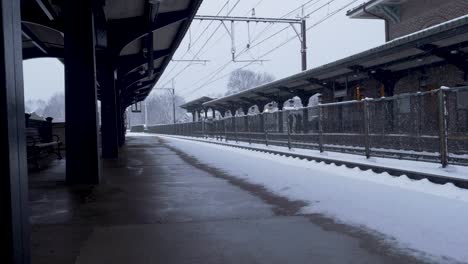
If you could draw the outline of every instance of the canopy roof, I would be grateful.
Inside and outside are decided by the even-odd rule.
[[[180,0],[162,1],[140,0],[98,0],[94,11],[95,17],[97,56],[98,64],[101,54],[111,54],[111,58],[105,57],[105,60],[112,60],[117,73],[117,81],[116,85],[121,91],[126,106],[146,98],[162,74],[185,34],[202,0]],[[23,59],[28,59],[46,57],[64,58],[64,35],[63,14],[60,0],[22,0]],[[100,90],[98,84],[98,98],[100,98]],[[99,67],[98,69],[98,83],[99,81]]]
[[[213,98],[205,96],[188,102],[180,106],[180,107],[185,109],[189,111],[197,110],[201,110],[204,109],[203,106],[204,103],[214,100],[214,98]]]
[[[408,0],[370,0],[360,5],[355,8],[348,11],[346,14],[352,18],[371,19],[380,19],[384,16],[394,22],[399,22],[400,18],[400,11],[399,6]]]
[[[377,79],[381,74],[406,74],[411,70],[441,63],[449,63],[461,67],[466,67],[466,62],[468,58],[468,16],[464,16],[430,28],[390,41],[383,45],[331,63],[296,74],[292,76],[205,103],[204,107],[218,107],[228,109],[235,105],[254,104],[288,99],[294,96],[310,96],[325,89],[331,89],[342,86],[348,82],[355,82],[373,77]]]

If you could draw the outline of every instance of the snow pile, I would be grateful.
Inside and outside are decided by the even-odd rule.
[[[376,231],[387,236],[390,243],[397,243],[396,247],[403,249],[412,249],[426,253],[437,261],[445,261],[444,256],[463,262],[468,262],[468,196],[468,190],[457,188],[451,184],[439,185],[433,184],[426,180],[414,181],[404,177],[392,177],[386,173],[378,174],[373,172],[314,162],[199,142],[190,142],[182,139],[166,138],[170,145],[198,158],[203,163],[222,169],[231,175],[255,184],[261,184],[274,193],[292,200],[302,200],[308,202],[302,213],[319,213],[335,219],[340,222]]]
[[[338,160],[371,165],[377,165],[388,168],[404,169],[409,171],[413,171],[461,179],[468,179],[468,167],[457,165],[450,165],[446,168],[442,168],[441,164],[434,162],[429,162],[409,160],[404,160],[389,158],[372,157],[369,159],[362,155],[327,151],[320,153],[320,151],[314,149],[294,148],[290,150],[286,147],[272,145],[266,146],[263,144],[254,144],[256,143],[249,144],[246,142],[236,142],[229,140],[228,145],[249,146],[261,149],[280,151],[286,153],[293,153],[315,157],[324,157]],[[214,139],[205,139],[197,138],[197,140],[212,142],[221,142]],[[186,138],[191,139],[190,137],[174,136],[180,138]],[[466,158],[465,155],[459,155],[460,158]],[[410,154],[416,154],[416,152],[407,152]],[[428,151],[427,153],[420,153],[428,155]],[[340,145],[334,145],[338,147]],[[455,156],[453,153],[451,156]]]

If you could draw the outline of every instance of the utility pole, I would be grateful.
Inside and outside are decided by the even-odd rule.
[[[172,98],[173,114],[173,122],[175,125],[176,121],[176,117],[175,102],[175,92],[174,79],[172,79]]]
[[[145,129],[146,129],[148,122],[148,116],[147,109],[146,98],[144,101],[144,115]]]
[[[307,69],[307,36],[306,31],[307,33],[306,18],[307,18],[305,14],[304,6],[302,6],[302,14],[300,20],[301,18],[301,38],[300,36],[301,42],[301,46],[302,66],[302,71],[308,70]]]
[[[302,71],[308,70],[307,69],[307,44],[306,39],[307,41],[307,35],[306,33],[307,29],[306,24],[306,20],[304,19],[302,19],[301,24],[301,33],[302,37],[301,42],[301,53]]]
[[[261,23],[269,23],[274,24],[278,23],[283,24],[288,24],[292,27],[295,32],[301,43],[301,67],[302,71],[307,70],[307,42],[306,44],[307,36],[307,32],[306,21],[307,17],[304,13],[304,8],[302,11],[302,16],[296,19],[276,18],[243,17],[225,16],[216,16],[198,15],[194,17],[194,19],[204,21],[202,20],[211,21],[220,21],[228,33],[231,39],[232,45],[231,49],[232,57],[234,62],[247,62],[258,61],[262,62],[265,60],[252,60],[246,61],[244,60],[240,61],[236,60],[235,37],[235,33],[234,22],[244,22],[248,23],[252,22]],[[225,22],[231,22],[231,26],[230,29],[225,25]],[[294,25],[298,25],[300,27],[299,31]],[[247,44],[247,49],[249,49],[251,43]],[[250,34],[249,37],[249,43],[250,41]]]

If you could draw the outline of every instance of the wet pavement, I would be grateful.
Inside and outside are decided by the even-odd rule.
[[[220,170],[208,167],[194,158],[172,148],[156,137],[129,137],[119,160],[103,163],[103,183],[97,187],[87,186],[68,187],[63,183],[64,163],[57,161],[49,169],[30,175],[32,217],[32,247],[33,263],[61,264],[70,263],[142,263],[307,263],[418,263],[416,259],[391,249],[377,237],[335,223],[319,216],[301,216],[296,213],[303,204],[299,201],[289,201],[271,194],[261,187],[239,181]]]

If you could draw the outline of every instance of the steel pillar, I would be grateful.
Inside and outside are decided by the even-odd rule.
[[[111,58],[106,58],[106,60],[102,62],[100,69],[101,77],[102,75],[101,84],[101,131],[102,153],[102,157],[105,159],[114,159],[118,158],[119,138],[118,120],[117,115],[120,114],[117,110],[114,70],[112,66],[109,62]]]
[[[303,96],[300,98],[303,106],[303,115],[302,120],[303,124],[302,125],[303,129],[303,133],[308,133],[309,131],[308,123],[309,121],[309,112],[308,105],[310,97],[308,96]]]
[[[281,133],[284,131],[283,126],[283,108],[284,102],[277,102],[278,106],[277,105],[278,111],[278,132]]]
[[[118,89],[116,89],[116,110],[117,126],[118,146],[121,147],[124,145],[125,139],[125,111],[123,108],[121,96],[121,91]]]
[[[92,1],[87,0],[83,1],[64,1],[64,31],[65,84],[66,126],[66,181],[70,184],[98,184],[100,180],[100,163],[98,145],[98,123],[97,110],[95,50],[95,39],[92,6]]]
[[[0,155],[0,205],[2,209],[2,215],[0,222],[0,241],[2,245],[0,252],[0,263],[10,263],[25,264],[30,263],[30,230],[29,225],[27,167],[25,139],[25,124],[23,82],[22,55],[21,22],[20,1],[0,0],[0,24],[1,28],[0,49]]]

